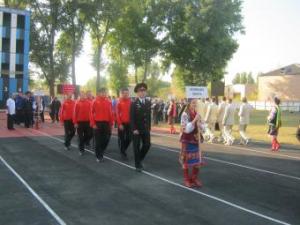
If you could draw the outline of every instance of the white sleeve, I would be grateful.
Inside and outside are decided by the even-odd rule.
[[[188,116],[186,112],[183,112],[181,118],[181,125],[183,129],[184,134],[185,133],[191,133],[194,129],[195,128],[193,124],[194,123],[189,122]]]

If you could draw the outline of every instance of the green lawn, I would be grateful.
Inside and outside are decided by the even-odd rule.
[[[289,144],[300,145],[300,144],[296,137],[296,131],[299,124],[300,118],[300,113],[282,112],[282,126],[280,129],[278,138],[281,143],[285,144]],[[251,115],[250,124],[247,129],[248,136],[253,140],[270,142],[270,138],[267,133],[268,128],[267,121],[268,111],[253,111]],[[236,112],[236,124],[233,129],[233,133],[236,138],[239,139],[238,124],[238,117]],[[168,127],[166,123],[158,125],[161,127]],[[178,131],[179,126],[178,123],[176,126]]]

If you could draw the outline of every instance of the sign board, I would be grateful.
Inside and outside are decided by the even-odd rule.
[[[77,90],[78,88],[79,87],[71,84],[60,84],[58,85],[57,86],[57,93],[60,94],[67,94],[69,93],[74,94]]]
[[[34,96],[43,96],[46,94],[41,90],[38,90],[34,91]]]
[[[186,86],[186,98],[207,98],[208,96],[208,91],[207,87],[195,86]]]

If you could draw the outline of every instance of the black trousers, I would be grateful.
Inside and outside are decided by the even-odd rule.
[[[15,119],[17,124],[19,124],[23,122],[24,122],[24,114],[22,109],[16,109],[16,117],[15,115],[16,118]]]
[[[25,112],[24,115],[24,123],[26,128],[28,128],[33,125],[33,113],[31,112]]]
[[[96,122],[96,127],[98,127],[94,130],[95,142],[95,153],[97,158],[103,158],[104,152],[110,140],[111,134],[111,127],[109,122]]]
[[[14,122],[14,115],[7,114],[7,128],[9,129],[13,129],[14,127],[13,128]]]
[[[150,141],[150,131],[143,131],[145,132],[141,132],[137,135],[133,134],[133,145],[135,160],[135,164],[136,168],[141,168],[141,163],[144,159],[146,155],[149,150],[151,145]]]
[[[78,146],[80,151],[83,152],[86,144],[91,138],[92,136],[92,134],[89,121],[83,121],[85,122],[80,121],[82,122],[78,122],[77,135],[78,133],[79,142]]]
[[[65,120],[64,122],[65,142],[66,143],[64,143],[66,147],[69,147],[71,143],[71,141],[75,134],[75,130],[74,125],[72,121],[73,120]]]
[[[118,129],[118,141],[120,152],[123,154],[125,154],[127,149],[131,142],[131,133],[130,124],[122,124],[123,126],[123,130]]]

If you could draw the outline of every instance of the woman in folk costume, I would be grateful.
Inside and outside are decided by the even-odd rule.
[[[267,118],[269,126],[268,134],[272,137],[272,151],[278,151],[280,147],[280,145],[277,139],[278,133],[281,126],[281,109],[279,105],[280,105],[280,99],[276,97],[274,99],[274,104],[271,109],[268,118]]]
[[[168,114],[168,122],[170,126],[170,132],[171,134],[175,134],[176,132],[176,130],[174,126],[176,116],[177,112],[176,104],[174,99],[173,98],[170,102],[170,104],[167,112]]]
[[[201,164],[200,148],[199,144],[200,140],[200,123],[201,119],[200,115],[196,113],[197,100],[193,99],[186,107],[181,117],[181,131],[182,133],[180,139],[182,146],[179,160],[182,166],[184,175],[184,185],[189,188],[194,187],[202,187],[202,182],[198,178],[199,169]],[[191,168],[191,174],[188,172]]]

